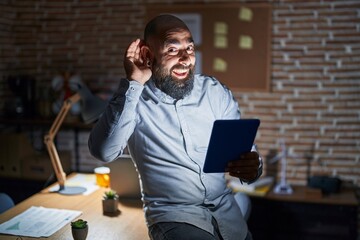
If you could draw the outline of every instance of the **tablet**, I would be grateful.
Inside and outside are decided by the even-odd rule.
[[[217,120],[214,122],[203,169],[204,173],[214,173],[225,172],[225,169],[229,161],[238,160],[240,155],[247,152],[250,152],[256,136],[257,130],[260,124],[260,119],[238,119],[236,120]]]

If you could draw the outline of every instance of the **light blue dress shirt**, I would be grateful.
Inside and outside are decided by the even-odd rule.
[[[245,238],[248,230],[239,207],[236,203],[230,189],[227,188],[224,174],[215,173],[207,174],[202,171],[213,123],[217,119],[240,119],[240,113],[238,104],[229,90],[214,78],[202,75],[195,75],[194,87],[191,93],[183,99],[176,101],[158,89],[151,79],[143,86],[135,81],[121,80],[119,88],[104,113],[91,132],[89,140],[90,151],[95,157],[105,161],[111,161],[119,157],[127,145],[139,173],[146,219],[148,226],[158,222],[186,222],[213,233],[212,217],[216,219],[221,233],[224,239],[236,240]]]

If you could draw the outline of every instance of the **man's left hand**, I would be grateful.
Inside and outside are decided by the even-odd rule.
[[[239,160],[232,161],[228,163],[226,170],[229,174],[231,176],[240,178],[242,181],[249,182],[253,181],[256,177],[257,177],[260,164],[259,158],[259,154],[256,152],[247,152],[249,153],[245,153],[240,156]]]

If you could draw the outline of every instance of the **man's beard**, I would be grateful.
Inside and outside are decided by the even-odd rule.
[[[170,69],[169,73],[164,69],[160,66],[155,63],[153,69],[152,79],[153,79],[157,87],[162,91],[173,98],[177,100],[181,99],[189,95],[193,88],[194,82],[194,67],[191,65],[187,67],[182,66],[178,65],[175,66]],[[187,78],[181,79],[173,78],[170,74],[173,69],[180,69],[183,68],[189,69]]]

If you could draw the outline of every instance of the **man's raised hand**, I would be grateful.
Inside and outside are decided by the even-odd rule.
[[[148,64],[146,59],[143,59],[143,57],[141,53],[141,48],[144,47],[143,41],[139,40],[141,39],[137,39],[131,43],[127,49],[125,53],[124,60],[124,66],[126,74],[127,79],[130,80],[134,80],[142,84],[143,85],[149,80],[152,74],[151,68]]]

